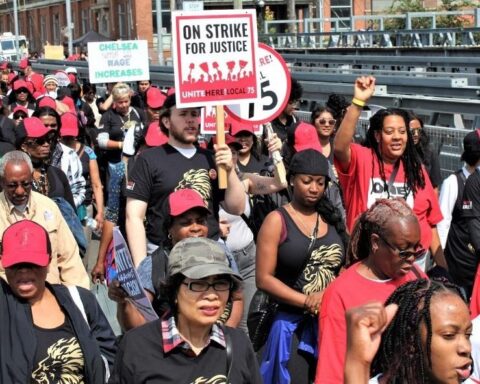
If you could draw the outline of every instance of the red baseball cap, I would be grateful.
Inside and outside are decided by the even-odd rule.
[[[31,62],[26,58],[22,59],[19,63],[19,69],[23,70],[27,68],[27,66],[31,66]]]
[[[59,100],[63,103],[68,106],[70,112],[76,112],[74,101],[71,97],[67,96],[66,96],[61,100]]]
[[[50,260],[51,250],[51,245],[48,233],[41,225],[29,220],[21,220],[11,225],[4,231],[2,239],[2,244],[1,261],[3,268],[8,268],[14,265],[22,263],[28,263],[43,267],[48,266]]]
[[[8,67],[8,63],[6,62],[4,62],[0,64],[0,70],[6,70]]]
[[[49,107],[55,110],[56,110],[57,106],[56,105],[56,101],[52,98],[49,96],[42,96],[38,101],[38,107]]]
[[[13,90],[15,91],[22,88],[27,89],[31,94],[32,92],[33,84],[24,80],[16,80],[13,84]]]
[[[54,131],[54,130],[46,127],[39,118],[35,117],[28,117],[30,118],[26,118],[21,122],[24,126],[26,132],[26,136],[31,138],[35,138],[42,137],[49,133],[50,131]]]
[[[159,146],[164,144],[168,142],[168,136],[165,135],[161,130],[158,121],[154,121],[148,126],[147,131],[145,137],[145,141],[148,146],[151,147]]]
[[[313,149],[322,152],[322,148],[320,143],[316,129],[313,125],[302,121],[300,121],[287,129],[287,139],[289,143],[293,146],[296,152],[308,149]]]
[[[16,114],[15,113],[20,111],[24,113],[28,116],[28,109],[23,106],[19,105],[18,105],[13,109],[12,114]]]
[[[173,86],[171,89],[170,87],[167,91],[167,96],[169,96],[173,94],[175,94],[175,89]]]
[[[77,137],[79,133],[78,120],[77,116],[74,113],[68,112],[61,115],[61,122],[60,135],[61,137],[70,136]]]
[[[172,216],[178,216],[194,208],[199,208],[204,210],[210,213],[210,211],[207,207],[205,202],[200,194],[196,191],[192,189],[181,189],[171,193],[168,198],[169,204],[169,214]]]
[[[253,124],[243,123],[239,122],[232,118],[233,119],[230,119],[231,124],[230,133],[232,136],[236,136],[239,133],[244,131],[249,133],[254,134],[254,131]]]
[[[166,97],[161,91],[161,90],[155,87],[149,87],[146,92],[146,102],[148,107],[154,109],[158,109],[162,107],[166,98]]]
[[[242,149],[242,145],[238,142],[236,140],[233,136],[227,133],[225,135],[225,144],[228,144],[226,145],[231,146],[238,151],[238,150]],[[212,136],[211,140],[212,144],[217,144],[217,136],[215,135],[216,136]]]

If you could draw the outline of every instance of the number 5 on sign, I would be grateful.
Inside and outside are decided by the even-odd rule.
[[[277,117],[287,105],[291,87],[290,74],[283,58],[272,48],[262,43],[259,43],[257,60],[258,68],[260,72],[260,98],[259,102],[254,102],[231,105],[224,107],[232,118],[242,121],[247,121],[253,123],[261,124],[269,122]]]

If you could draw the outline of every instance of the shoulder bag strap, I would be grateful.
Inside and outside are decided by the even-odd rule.
[[[72,298],[75,304],[81,313],[81,314],[90,329],[90,326],[88,320],[83,303],[80,296],[77,286],[73,285],[72,285],[67,286],[67,287]]]
[[[387,188],[388,188],[387,192],[389,197],[390,197],[390,190],[393,185],[395,181],[395,179],[399,169],[401,159],[400,161],[400,159],[395,162],[394,169],[393,169],[387,184]]]
[[[230,378],[232,366],[233,356],[232,341],[230,336],[225,326],[221,325],[220,326],[223,332],[225,338],[226,348],[226,370],[227,374],[225,383],[226,382],[227,384],[230,382]]]

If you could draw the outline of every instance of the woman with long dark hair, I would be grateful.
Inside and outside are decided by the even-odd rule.
[[[437,265],[447,268],[436,226],[443,218],[432,185],[417,153],[409,126],[408,114],[404,110],[392,108],[381,110],[371,117],[364,146],[352,142],[361,111],[375,90],[375,78],[371,77],[358,77],[355,83],[352,104],[348,109],[335,137],[334,144],[335,165],[339,175],[339,180],[343,190],[347,214],[347,227],[351,230],[356,219],[379,198],[403,197],[413,209],[419,220],[421,231],[421,242],[423,247],[429,250]],[[429,254],[419,262],[424,270],[429,259]]]
[[[256,265],[256,280],[258,289],[262,290],[279,303],[279,309],[275,317],[264,349],[261,367],[264,384],[303,383],[311,383],[315,376],[318,323],[317,317],[325,288],[335,279],[344,261],[344,253],[347,237],[341,217],[325,195],[325,189],[328,182],[328,161],[321,153],[313,149],[307,149],[297,153],[292,157],[289,167],[289,183],[293,190],[291,202],[272,212],[266,218],[258,235]]]

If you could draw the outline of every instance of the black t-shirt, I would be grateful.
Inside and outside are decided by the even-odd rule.
[[[98,129],[98,134],[105,132],[109,134],[109,139],[115,141],[124,141],[125,132],[129,129],[134,129],[136,125],[142,124],[142,130],[145,125],[146,119],[144,112],[131,106],[129,115],[122,116],[113,109],[110,109],[103,114],[100,121]],[[111,163],[117,163],[121,161],[122,149],[105,150],[105,159]]]
[[[170,193],[176,190],[187,188],[195,189],[208,204],[209,210],[215,214],[208,216],[209,237],[218,239],[218,214],[219,204],[224,198],[224,192],[218,188],[217,174],[212,152],[198,147],[194,156],[189,159],[168,144],[162,146],[148,149],[139,155],[132,170],[129,175],[129,180],[127,184],[126,196],[135,199],[143,201],[148,203],[146,217],[147,221],[146,232],[148,240],[157,245],[161,245],[165,239],[166,234],[163,229],[163,225],[165,218],[165,213],[162,208],[164,201]]]
[[[115,365],[109,383],[113,384],[150,383],[166,384],[225,383],[227,366],[225,348],[213,341],[197,356],[189,356],[178,347],[167,353],[164,353],[160,319],[129,331],[123,338],[116,355]],[[259,372],[258,364],[249,340],[243,331],[237,329],[225,328],[230,336],[233,354],[229,383],[236,384],[258,384],[262,382]]]
[[[463,198],[463,207],[462,211],[463,215],[467,220],[468,229],[470,238],[470,243],[477,257],[477,262],[480,255],[480,169],[477,168],[475,172],[471,174],[466,183]]]
[[[56,383],[71,382],[79,383],[84,381],[84,357],[76,336],[67,317],[66,316],[64,324],[56,328],[50,329],[45,329],[35,326],[34,327],[37,344],[32,373],[32,383]]]
[[[472,244],[472,240],[469,230],[469,223],[472,221],[480,221],[480,206],[479,202],[480,196],[480,186],[479,179],[480,174],[476,171],[469,177],[464,186],[464,179],[459,176],[461,171],[457,171],[458,195],[452,214],[452,219],[445,248],[445,256],[449,269],[449,271],[455,283],[466,288],[469,294],[473,285],[477,263],[477,259]],[[476,201],[474,212],[474,205],[470,196],[477,187],[477,195],[472,195]],[[479,231],[476,237],[480,237]],[[467,184],[469,186],[467,192]]]
[[[243,173],[251,173],[260,174],[261,172],[262,171],[267,169],[269,165],[269,160],[268,156],[262,155],[260,155],[258,160],[255,156],[251,155],[247,164],[246,165],[242,165],[239,160],[237,163],[238,167],[238,169]]]

